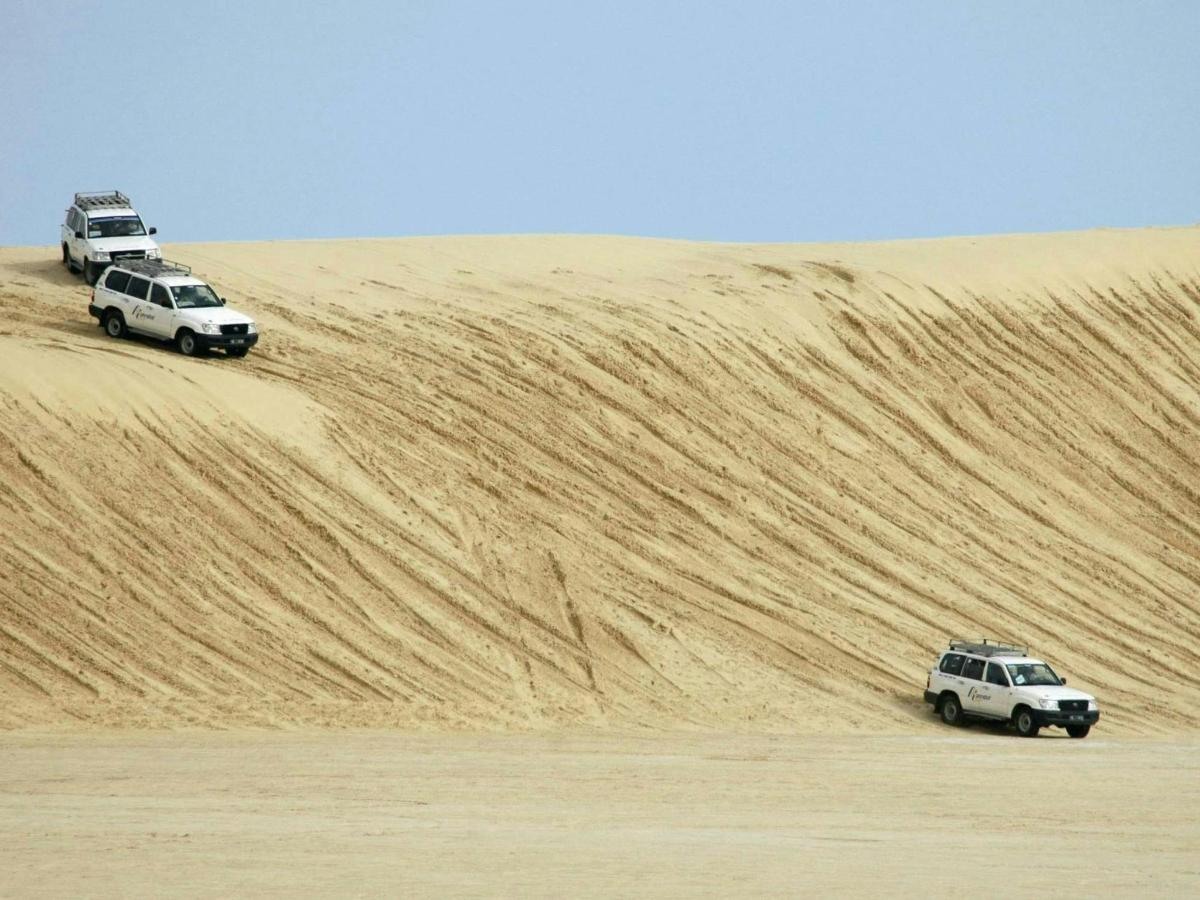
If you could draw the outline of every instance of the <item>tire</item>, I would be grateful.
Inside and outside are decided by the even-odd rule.
[[[958,726],[963,724],[964,718],[961,704],[956,694],[946,694],[941,699],[939,703],[938,710],[942,720],[946,724],[952,726]]]
[[[248,348],[230,348],[226,351],[228,356],[236,358],[241,358],[246,356],[248,352]]]
[[[1086,737],[1090,731],[1090,725],[1084,724],[1086,725],[1070,725],[1066,726],[1066,730],[1071,738],[1081,739]]]
[[[68,245],[64,242],[62,245],[62,262],[63,266],[70,270],[71,264]]]
[[[103,316],[103,326],[106,332],[109,336],[117,339],[124,338],[127,334],[127,330],[123,316],[119,311],[111,310]]]
[[[176,343],[180,353],[186,356],[197,356],[200,352],[200,348],[194,333],[190,330],[184,329],[177,334]]]
[[[92,262],[85,257],[82,269],[83,277],[86,284],[94,286],[100,274],[95,267]]]
[[[1014,711],[1013,718],[1013,722],[1018,734],[1024,737],[1036,737],[1040,728],[1031,709],[1022,705]]]

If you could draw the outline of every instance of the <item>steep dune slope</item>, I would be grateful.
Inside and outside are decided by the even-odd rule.
[[[38,248],[0,252],[0,726],[314,724],[489,728],[585,726],[805,730],[913,727],[927,718],[919,700],[929,659],[950,635],[1022,638],[1106,702],[1106,726],[1135,733],[1196,728],[1200,716],[1200,228],[853,245],[731,246],[608,238],[515,237],[179,246],[170,250],[263,324],[263,343],[246,360],[189,360],[148,341],[112,342],[86,317],[87,291]]]

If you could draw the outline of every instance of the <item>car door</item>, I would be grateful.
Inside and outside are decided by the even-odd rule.
[[[164,316],[163,311],[150,303],[149,298],[151,283],[148,279],[135,274],[131,278],[125,292],[128,298],[128,310],[126,314],[126,323],[129,328],[142,333],[156,336],[155,329]]]
[[[951,690],[961,695],[962,687],[961,671],[966,657],[957,653],[946,653],[942,658],[938,667],[931,673],[930,684],[934,691],[939,694],[945,690]]]
[[[174,338],[174,323],[176,312],[171,293],[164,285],[154,282],[151,287],[150,302],[155,309],[155,317],[152,323],[152,333],[157,337],[165,340]]]
[[[66,242],[68,246],[70,258],[75,261],[81,261],[80,245],[81,239],[76,236],[82,232],[86,225],[81,214],[76,208],[72,207],[68,213],[66,228]]]
[[[967,657],[962,670],[963,689],[960,693],[960,698],[964,711],[971,713],[985,713],[984,702],[985,689],[983,680],[985,668],[984,660],[972,657]]]
[[[984,677],[984,686],[976,693],[981,705],[981,712],[999,718],[1008,718],[1011,712],[1012,702],[1011,689],[1007,675],[1002,664],[988,661]]]
[[[105,308],[113,306],[121,310],[127,321],[130,304],[130,298],[126,295],[125,291],[131,276],[128,272],[113,268],[109,270],[106,277],[98,281],[95,287],[96,305]]]

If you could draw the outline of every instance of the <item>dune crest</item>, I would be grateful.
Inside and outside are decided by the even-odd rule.
[[[1200,228],[831,245],[725,245],[599,237],[500,237],[185,245],[168,249],[261,323],[264,339],[246,360],[189,360],[151,342],[109,340],[86,314],[88,290],[37,247],[0,251],[0,727],[320,725],[485,729],[589,727],[804,731],[909,728],[928,717],[920,702],[925,667],[949,636],[1023,639],[1105,704],[1101,727],[1137,734],[1196,729],[1200,714]]]

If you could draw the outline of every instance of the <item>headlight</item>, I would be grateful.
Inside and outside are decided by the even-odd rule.
[[[1088,711],[1098,711],[1098,706],[1097,701],[1093,700],[1089,700],[1087,707]]]
[[[97,250],[98,251],[94,251],[94,257],[96,261],[109,260],[109,252]]]
[[[146,251],[146,258],[151,259],[157,259],[161,258],[161,250],[157,249],[151,249]]]
[[[1039,704],[1042,709],[1058,709],[1058,701],[1054,699],[1039,699]]]
[[[202,332],[210,334],[220,334],[220,328],[219,324],[210,322],[205,322],[200,325]]]
[[[247,333],[253,334],[258,332],[257,331],[256,323],[250,322],[247,327]]]

